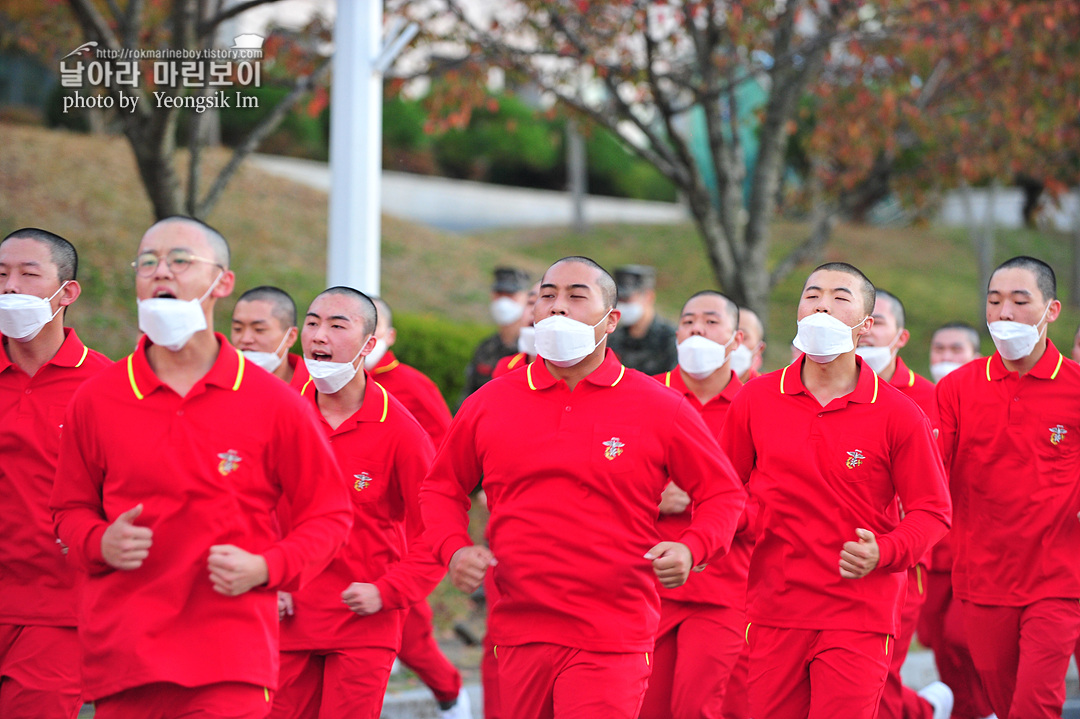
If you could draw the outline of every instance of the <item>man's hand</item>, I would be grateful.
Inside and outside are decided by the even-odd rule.
[[[686,582],[693,563],[692,555],[688,547],[684,544],[676,542],[664,541],[656,545],[645,554],[644,558],[652,561],[654,571],[661,584],[667,588],[674,588],[680,586]]]
[[[265,559],[260,555],[250,553],[233,545],[215,545],[210,548],[208,563],[210,578],[215,591],[228,596],[238,596],[257,586],[264,584],[268,581],[268,569]]]
[[[669,482],[662,493],[659,508],[659,512],[665,515],[676,514],[684,512],[690,504],[690,498],[688,494],[680,488],[673,482]]]
[[[115,569],[124,570],[133,570],[139,568],[147,557],[152,543],[152,532],[150,528],[133,525],[134,520],[139,517],[143,509],[142,503],[119,515],[103,534],[101,542],[102,552],[105,562]]]
[[[864,577],[876,568],[880,559],[879,548],[874,534],[867,529],[859,528],[855,531],[859,538],[857,542],[853,541],[845,542],[840,555],[839,570],[841,577],[848,579],[858,579]]]
[[[457,550],[452,557],[449,564],[449,576],[453,585],[462,592],[470,594],[476,591],[482,583],[486,572],[489,566],[494,566],[497,562],[492,553],[486,546],[470,545]]]
[[[349,609],[361,616],[374,614],[381,610],[383,605],[380,592],[374,584],[354,582],[342,593],[342,599]]]
[[[294,602],[291,594],[287,592],[278,591],[278,598],[279,621],[284,619],[287,616],[293,616],[295,612]]]

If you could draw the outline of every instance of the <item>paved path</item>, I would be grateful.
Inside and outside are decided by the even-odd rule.
[[[428,690],[424,687],[391,692],[387,694],[382,714],[382,719],[434,719],[438,717],[437,707]],[[920,688],[936,680],[937,676],[931,652],[923,650],[910,653],[902,670],[902,675],[906,685],[916,688]],[[1067,684],[1070,698],[1066,703],[1062,718],[1067,719],[1080,719],[1080,692],[1076,667],[1074,663],[1070,668]],[[468,683],[465,687],[470,696],[474,719],[483,719],[481,688],[474,683]],[[91,708],[85,706],[78,719],[90,719],[93,715]]]
[[[502,227],[570,225],[573,219],[570,196],[563,192],[519,188],[395,172],[383,171],[382,210],[387,214],[449,231],[466,232]],[[588,196],[585,205],[586,221],[596,223],[672,224],[689,221],[686,209],[680,204]],[[331,184],[329,164],[315,161],[268,155],[253,155],[250,162],[259,169],[328,192]]]

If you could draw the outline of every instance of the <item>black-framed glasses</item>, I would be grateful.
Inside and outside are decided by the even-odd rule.
[[[195,262],[204,262],[222,266],[215,260],[198,256],[186,249],[178,248],[170,251],[163,258],[155,252],[145,252],[139,255],[131,265],[138,275],[142,277],[151,277],[163,259],[172,273],[178,275],[184,272]]]

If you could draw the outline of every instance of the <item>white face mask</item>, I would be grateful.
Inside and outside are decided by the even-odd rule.
[[[731,352],[730,363],[731,369],[740,377],[750,369],[754,358],[754,352],[749,348],[741,344]]]
[[[499,326],[507,326],[519,321],[524,313],[524,308],[521,304],[506,296],[495,298],[490,306],[490,313],[495,323]]]
[[[799,321],[797,335],[793,342],[795,347],[806,354],[813,361],[824,364],[833,361],[839,356],[854,349],[851,331],[865,322],[865,318],[855,325],[850,327],[827,313],[815,312]]]
[[[321,361],[305,358],[304,360],[310,376],[318,391],[323,394],[333,394],[339,391],[351,381],[357,373],[359,368],[355,363],[371,335],[368,335],[361,344],[361,348],[351,361],[343,363],[328,361]]]
[[[934,382],[938,382],[945,376],[964,365],[959,363],[943,361],[930,365],[930,372]]]
[[[49,323],[60,312],[61,306],[53,313],[50,301],[57,296],[69,282],[65,281],[53,295],[46,299],[32,295],[18,294],[8,294],[0,295],[0,334],[21,342],[28,342],[34,339],[45,325]]]
[[[644,306],[637,302],[619,302],[616,307],[621,313],[620,319],[628,326],[635,325],[644,315],[645,311]]]
[[[531,326],[521,328],[517,343],[518,351],[533,357],[537,354],[536,345],[536,332],[535,327]]]
[[[608,318],[610,309],[599,322],[591,326],[562,315],[555,315],[544,319],[535,324],[535,341],[537,353],[557,367],[569,367],[578,363],[590,354],[603,340],[603,335],[599,341],[594,339],[594,329]]]
[[[284,354],[279,354],[284,346],[289,333],[285,334],[275,352],[265,352],[250,350],[245,350],[242,352],[246,360],[250,361],[268,372],[272,373],[279,367],[283,360]]]
[[[1042,331],[1037,328],[1047,314],[1049,307],[1049,302],[1040,319],[1033,325],[1010,321],[1003,321],[989,322],[987,326],[996,348],[1004,359],[1012,361],[1019,360],[1030,355],[1042,335]]]
[[[734,335],[723,345],[699,335],[689,337],[678,344],[677,349],[679,367],[692,378],[700,380],[709,376],[722,367],[726,359],[726,349],[734,340]]]
[[[865,346],[856,348],[856,352],[871,368],[875,373],[880,375],[891,362],[895,354],[893,348],[903,330],[900,331],[888,346],[882,347],[875,347]]]
[[[373,350],[365,357],[364,362],[365,369],[370,370],[374,369],[383,357],[388,349],[385,339],[377,338]]]
[[[181,350],[194,334],[207,328],[207,324],[202,305],[225,272],[221,271],[201,298],[188,301],[171,298],[152,298],[138,301],[138,327],[155,344],[174,352]]]

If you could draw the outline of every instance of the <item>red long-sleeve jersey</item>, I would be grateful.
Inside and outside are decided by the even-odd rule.
[[[424,373],[406,364],[402,363],[388,350],[369,374],[404,406],[427,432],[436,448],[440,445],[450,424],[451,416],[447,404],[435,383]]]
[[[704,571],[691,573],[686,583],[679,588],[659,588],[661,599],[709,604],[744,609],[749,565],[754,543],[752,517],[756,515],[753,500],[748,498],[739,530],[734,537],[729,553],[710,561]],[[718,438],[730,404],[743,385],[732,371],[730,380],[721,394],[702,405],[686,385],[677,366],[674,370],[653,376],[664,384],[680,393],[688,403],[700,412],[711,434]],[[659,516],[658,529],[663,539],[676,539],[691,522],[693,510],[692,504],[684,512]]]
[[[426,598],[445,572],[422,540],[418,493],[434,452],[430,438],[404,406],[368,376],[361,409],[335,429],[319,416],[342,473],[334,480],[348,489],[355,517],[347,545],[309,585],[293,595],[295,614],[282,621],[281,645],[284,650],[327,649],[365,647],[399,648],[405,609]],[[363,617],[354,613],[342,602],[342,592],[354,582],[375,584],[381,595],[383,610]],[[317,411],[317,391],[312,382],[302,389],[306,401]],[[282,512],[283,525],[287,528],[292,521]]]
[[[64,341],[53,358],[30,377],[11,361],[0,341],[0,458],[0,570],[0,623],[22,625],[76,626],[75,573],[68,564],[54,530],[49,504],[57,463],[64,413],[72,396],[82,383],[113,362],[103,355],[84,346],[72,328],[65,328]]]
[[[51,506],[58,535],[69,547],[68,558],[84,571],[78,618],[83,654],[83,691],[89,700],[152,682],[170,682],[191,687],[232,680],[276,688],[279,659],[277,589],[292,589],[323,568],[344,542],[352,520],[350,501],[331,450],[307,403],[283,382],[248,362],[218,333],[219,354],[211,370],[182,398],[159,380],[146,359],[147,337],[142,338],[135,352],[84,383],[68,408]],[[231,544],[266,558],[269,582],[233,598],[214,592],[206,567],[210,546]],[[153,529],[153,543],[141,568],[128,571],[115,570],[103,560],[102,535],[118,515],[141,503],[145,509],[134,523]],[[291,508],[292,529],[282,537],[272,515],[283,496]]]
[[[840,629],[896,634],[899,626],[899,601],[907,570],[948,530],[951,511],[947,485],[928,419],[914,403],[877,377],[858,357],[859,376],[855,391],[822,407],[800,382],[804,355],[786,368],[747,382],[731,404],[721,435],[721,444],[760,507],[759,531],[749,573],[747,605],[749,620],[770,626],[806,629]],[[839,572],[839,555],[845,542],[857,540],[856,528],[865,528],[875,533],[881,556],[877,568],[859,580],[844,579]],[[897,496],[907,512],[900,520]]]
[[[488,630],[496,644],[551,643],[594,651],[627,652],[651,650],[659,618],[659,600],[651,562],[642,556],[659,541],[656,524],[660,494],[670,478],[695,500],[694,522],[679,536],[697,562],[728,549],[746,497],[732,474],[731,466],[690,403],[641,373],[624,368],[609,349],[602,364],[572,390],[549,373],[542,359],[486,384],[462,405],[421,491],[421,508],[431,547],[445,564],[458,549],[472,544],[468,534],[468,495],[482,477],[491,514],[488,527],[490,544],[498,563],[492,568],[501,599],[490,610]]]
[[[955,596],[977,604],[1023,606],[1044,598],[1080,598],[1080,400],[1080,365],[1066,359],[1049,340],[1044,354],[1030,371],[1022,376],[1007,370],[999,354],[969,363],[944,377],[936,387],[941,423],[940,440],[955,507],[955,525],[950,535],[954,553],[953,584]]]

